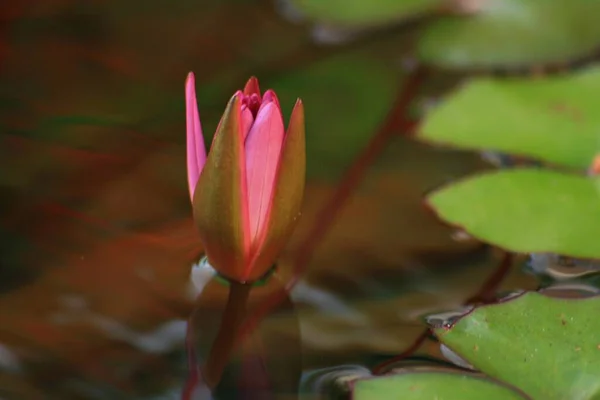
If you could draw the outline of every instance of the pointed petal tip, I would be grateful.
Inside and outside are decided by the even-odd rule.
[[[186,87],[190,85],[191,84],[195,84],[195,75],[194,73],[190,71],[187,75],[186,77],[186,81],[185,83]]]
[[[196,95],[195,80],[195,76],[193,72],[189,72],[186,78],[185,85],[185,87],[186,101],[196,103]],[[192,106],[188,102],[187,107]],[[196,104],[193,105],[196,106]]]
[[[213,142],[221,130],[220,128],[222,123],[226,121],[229,127],[235,129],[242,135],[242,100],[244,95],[241,91],[237,91],[230,99],[227,104],[216,131],[213,137]]]
[[[232,107],[232,110],[236,110],[238,114],[238,117],[241,117],[243,101],[243,99],[245,95],[240,91],[239,91],[234,94],[230,100],[227,108]]]
[[[296,108],[300,109],[300,110],[302,113],[304,109],[303,102],[301,98],[297,98],[293,109],[295,110]]]
[[[263,97],[263,103],[274,102],[277,106],[280,110],[281,108],[280,103],[277,95],[274,90],[270,89],[268,89],[265,93]]]
[[[303,137],[305,134],[305,123],[304,108],[302,100],[298,98],[293,108],[290,116],[286,133],[286,137],[291,134],[294,135],[301,134]]]
[[[238,100],[242,98],[243,98],[244,94],[242,91],[238,90],[239,91],[236,91],[230,99],[230,103],[231,102],[235,100]]]
[[[242,100],[245,96],[243,92],[238,90],[236,93],[234,93],[227,103],[226,109],[226,113],[230,107],[234,107],[236,109],[240,112],[241,112]]]
[[[260,88],[258,79],[254,76],[251,76],[247,82],[244,88],[243,93],[248,96],[249,96],[253,94],[257,94],[260,98]]]
[[[299,119],[303,120],[304,122],[304,106],[302,100],[298,98],[293,108],[290,118],[290,124]]]

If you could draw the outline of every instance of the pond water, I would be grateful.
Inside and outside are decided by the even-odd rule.
[[[301,221],[271,280],[251,293],[251,313],[257,312],[294,277],[300,279],[255,325],[223,376],[218,398],[284,398],[344,397],[344,379],[369,374],[370,368],[405,352],[405,356],[382,368],[445,368],[462,363],[426,334],[426,321],[447,321],[470,300],[490,301],[495,294],[538,288],[570,277],[579,279],[556,289],[563,295],[579,295],[590,290],[589,266],[538,258],[531,265],[523,255],[502,266],[504,254],[440,223],[421,203],[425,192],[478,169],[491,168],[480,155],[435,148],[411,141],[401,123],[360,179],[353,181],[351,194],[333,208],[336,218],[324,218],[320,210],[331,201],[351,164],[380,129],[413,64],[409,56],[410,34],[401,29],[359,35],[306,25],[288,10],[267,1],[108,1],[34,0],[0,5],[0,161],[1,209],[0,306],[0,399],[166,399],[207,397],[188,369],[188,362],[200,364],[214,338],[228,289],[201,266],[202,250],[193,224],[186,184],[183,85],[188,70],[196,73],[201,116],[206,133],[214,130],[228,97],[253,74],[267,87],[274,87],[285,105],[302,96],[306,103],[308,179]],[[410,106],[415,115],[459,81],[459,77],[438,73],[428,75]],[[301,276],[294,272],[298,251],[308,252]],[[238,389],[253,388],[246,397]]]

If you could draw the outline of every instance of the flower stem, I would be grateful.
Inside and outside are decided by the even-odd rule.
[[[409,357],[425,342],[428,337],[430,330],[427,328],[418,336],[408,349],[405,350],[401,353],[386,360],[372,368],[372,373],[375,375],[380,375],[386,372],[386,369],[391,365],[397,362],[399,362]]]
[[[206,384],[212,391],[219,383],[224,370],[229,360],[234,347],[240,326],[246,313],[247,303],[252,285],[230,281],[229,292],[227,303],[224,311],[219,330],[211,347],[206,364],[204,378]]]
[[[514,260],[514,254],[509,252],[504,252],[501,260],[490,276],[486,280],[476,294],[475,294],[466,300],[465,304],[472,304],[476,303],[489,304],[495,302],[498,289],[512,268]]]

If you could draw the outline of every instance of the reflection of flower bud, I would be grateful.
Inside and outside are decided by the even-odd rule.
[[[259,278],[269,270],[291,233],[299,214],[303,195],[305,175],[305,151],[304,114],[302,102],[298,100],[292,112],[286,133],[278,98],[272,90],[268,90],[261,96],[257,79],[251,78],[244,89],[235,93],[229,102],[218,126],[208,156],[205,151],[196,100],[194,75],[189,73],[186,83],[187,156],[188,184],[194,212],[194,216],[207,257],[217,271],[228,278],[241,282],[253,281]]]
[[[302,352],[299,320],[291,298],[284,290],[284,283],[287,279],[276,272],[269,279],[254,286],[250,292],[243,317],[250,319],[276,294],[281,295],[281,300],[268,316],[263,319],[249,331],[237,333],[238,342],[227,361],[222,375],[217,385],[211,386],[207,381],[213,366],[208,361],[216,339],[224,333],[220,331],[221,320],[226,317],[225,304],[228,300],[229,290],[217,277],[209,278],[209,274],[204,274],[201,290],[196,300],[193,311],[189,318],[187,344],[190,367],[190,377],[186,386],[184,400],[209,399],[208,393],[212,392],[212,399],[273,399],[296,398],[302,372]],[[200,396],[199,392],[204,392],[205,397]]]

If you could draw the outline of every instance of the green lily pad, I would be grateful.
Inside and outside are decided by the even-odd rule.
[[[430,11],[442,5],[444,0],[373,0],[369,1],[359,0],[290,0],[295,7],[309,18],[318,22],[327,23],[342,27],[361,27],[383,25],[404,20]]]
[[[373,135],[386,115],[392,102],[400,77],[391,65],[371,57],[366,57],[364,52],[352,52],[327,59],[269,80],[260,85],[265,88],[271,87],[277,92],[286,121],[289,116],[296,98],[301,97],[305,105],[306,125],[307,178],[335,179],[339,177],[347,166]],[[360,118],[352,118],[353,115],[360,115]]]
[[[424,62],[448,68],[486,68],[498,66],[515,67],[560,63],[581,58],[590,54],[600,45],[600,25],[597,20],[600,13],[600,2],[585,0],[477,0],[474,7],[480,7],[479,11],[470,16],[450,16],[444,17],[428,25],[424,30],[418,42],[418,53]]]
[[[394,400],[398,399],[413,400],[428,400],[432,399],[445,400],[514,400],[527,398],[513,389],[485,378],[472,375],[447,372],[439,372],[409,372],[369,379],[362,379],[355,382],[353,393],[353,400]]]
[[[600,330],[600,297],[581,299],[563,299],[551,298],[535,292],[528,293],[498,304],[479,307],[460,319],[450,328],[439,328],[434,331],[439,339],[475,367],[490,376],[519,388],[534,399],[600,399],[600,340],[597,334]]]
[[[508,80],[480,79],[471,82],[430,112],[420,129],[418,139],[470,149],[490,149],[537,158],[553,163],[576,168],[587,168],[596,154],[600,152],[600,118],[598,96],[600,89],[600,68],[595,67],[573,75],[532,79],[512,79]]]
[[[428,196],[427,201],[440,217],[451,224],[459,226],[470,234],[486,242],[517,252],[554,252],[575,257],[592,258],[600,258],[600,248],[598,241],[600,234],[600,201],[600,179],[559,173],[545,170],[525,168],[487,173],[468,178],[433,192]]]

